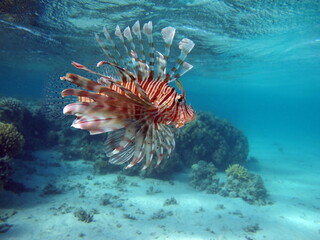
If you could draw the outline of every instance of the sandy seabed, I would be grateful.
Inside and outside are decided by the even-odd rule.
[[[174,239],[207,240],[237,239],[256,240],[260,239],[283,240],[320,240],[320,179],[318,170],[320,166],[319,151],[315,148],[300,149],[293,144],[284,145],[270,141],[252,138],[250,154],[260,161],[248,168],[253,172],[262,176],[273,204],[264,206],[253,206],[238,198],[228,198],[194,190],[188,184],[188,173],[179,174],[171,181],[165,181],[126,176],[124,181],[116,174],[92,175],[92,163],[84,161],[67,162],[61,161],[59,152],[35,152],[35,160],[30,163],[23,161],[24,166],[15,173],[15,180],[37,190],[36,191],[17,194],[7,191],[0,193],[0,215],[12,213],[6,223],[13,225],[6,233],[0,233],[0,239],[11,240],[73,240],[77,239],[90,240],[125,240]],[[43,188],[51,183],[63,191],[59,194],[44,194]],[[88,214],[81,220],[73,213],[83,210]]]

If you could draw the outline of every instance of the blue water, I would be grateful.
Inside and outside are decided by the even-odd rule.
[[[186,60],[195,67],[182,78],[188,101],[198,111],[209,111],[221,118],[226,119],[244,132],[252,146],[251,153],[256,153],[256,141],[265,140],[269,144],[278,144],[289,147],[306,156],[303,160],[306,166],[313,166],[315,160],[320,158],[320,9],[320,2],[311,0],[301,1],[288,0],[282,1],[213,1],[199,0],[177,1],[97,1],[64,1],[57,3],[53,1],[37,0],[34,4],[15,6],[13,10],[0,9],[0,96],[23,98],[43,99],[43,90],[48,82],[74,70],[70,63],[73,60],[91,66],[104,58],[93,37],[93,33],[99,31],[105,23],[111,30],[117,23],[122,27],[133,24],[138,18],[141,22],[152,20],[157,33],[162,28],[169,25],[177,28],[178,38],[185,37],[192,39],[197,44]],[[310,168],[311,175],[316,176],[317,169]],[[288,159],[283,165],[290,164]],[[266,172],[269,166],[265,163]],[[310,154],[313,158],[307,159]],[[282,166],[278,169],[286,169]]]

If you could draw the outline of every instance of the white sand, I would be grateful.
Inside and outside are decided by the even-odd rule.
[[[37,171],[26,176],[21,176],[19,181],[24,182],[31,187],[36,187],[38,191],[19,195],[8,192],[1,192],[0,197],[1,211],[14,208],[18,212],[6,221],[14,226],[7,232],[0,235],[0,239],[13,240],[50,240],[85,239],[89,240],[124,239],[177,239],[248,239],[315,240],[320,239],[320,192],[319,187],[320,179],[318,170],[320,166],[319,153],[315,148],[302,150],[292,146],[285,146],[264,140],[251,139],[251,154],[259,159],[259,164],[251,167],[257,174],[261,175],[269,192],[273,205],[263,206],[252,206],[240,199],[227,198],[193,190],[187,183],[187,174],[181,174],[173,181],[174,185],[164,181],[126,176],[126,183],[117,187],[114,182],[117,178],[116,174],[102,176],[92,175],[92,166],[87,162],[82,161],[72,162],[60,162],[58,153],[48,152],[37,152]],[[90,223],[81,222],[73,214],[79,207],[87,211],[94,209],[98,211],[94,216],[94,221]],[[64,193],[59,195],[40,196],[42,188],[49,182],[55,182],[57,186],[64,187]],[[101,200],[106,192],[120,197],[117,201],[123,206],[101,205]],[[162,209],[167,213],[171,212],[172,216],[167,216],[163,219],[151,219],[152,215]],[[177,201],[178,205],[163,206],[164,201],[173,196]],[[245,228],[257,224],[261,229],[254,233],[246,232]],[[145,194],[150,186],[163,192],[152,195]],[[136,220],[127,219],[124,214],[134,216]],[[50,166],[55,162],[59,162],[61,167]],[[24,164],[35,164],[35,162],[24,162]],[[86,177],[93,176],[91,180]]]

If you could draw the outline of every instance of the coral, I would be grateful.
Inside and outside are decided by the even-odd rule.
[[[13,170],[10,163],[10,160],[21,152],[24,143],[24,139],[17,129],[13,124],[8,124],[0,122],[0,190],[2,190],[9,179],[13,172]]]
[[[17,129],[21,132],[25,139],[25,149],[30,150],[48,147],[55,145],[57,145],[58,139],[58,124],[45,118],[40,102],[29,99],[23,102],[17,99],[9,97],[2,97],[0,100],[0,122],[14,124]]]
[[[216,174],[217,170],[213,164],[214,163],[208,163],[204,161],[199,161],[199,162],[192,165],[191,170],[191,174],[189,184],[196,189],[200,191],[206,190],[210,189],[213,194],[215,188],[219,189],[219,181],[217,178]]]
[[[236,163],[243,164],[248,156],[249,147],[247,138],[243,134],[243,133],[228,122],[215,117],[208,113],[199,112],[196,120],[190,123],[183,128],[181,128],[176,137],[176,151],[182,163],[183,161],[188,167],[201,160],[213,163],[216,168],[221,169],[225,169],[230,165]]]
[[[13,124],[8,124],[0,122],[0,158],[8,157],[10,158],[14,157],[20,153],[23,147],[25,141],[24,138]]]
[[[219,194],[226,197],[240,197],[245,201],[250,204],[261,205],[265,205],[270,203],[267,199],[267,192],[261,177],[255,174],[249,173],[247,169],[238,164],[235,164],[229,167],[226,171],[226,175],[227,177],[226,182],[220,182],[220,180],[216,174],[216,170],[212,164],[213,163],[207,163],[204,161],[200,161],[196,164],[192,165],[191,172],[190,180],[189,184],[194,188],[200,191],[205,191],[211,194]]]
[[[26,109],[20,100],[13,98],[9,97],[7,98],[0,98],[0,122],[11,123],[13,123],[15,126],[20,127],[22,123]]]
[[[247,169],[242,166],[238,164],[234,164],[230,166],[225,170],[227,176],[235,179],[244,180],[248,180],[249,177],[249,173]]]
[[[227,176],[227,180],[223,187],[219,193],[224,196],[235,197],[240,197],[245,201],[250,204],[259,205],[265,205],[270,203],[267,198],[267,191],[264,185],[263,181],[261,177],[255,174],[247,172],[249,171],[240,165],[234,165],[229,167],[226,171]]]
[[[10,98],[6,98],[2,97],[4,98],[0,98],[0,122],[9,123],[13,124],[21,133],[25,139],[25,149],[32,149],[50,146],[52,142],[56,137],[52,131],[50,133],[49,127],[51,128],[55,127],[48,122],[44,117],[41,111],[40,107],[40,103],[35,101],[29,100],[23,102],[17,99],[9,97]]]

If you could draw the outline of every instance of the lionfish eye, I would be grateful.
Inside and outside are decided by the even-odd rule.
[[[178,102],[182,102],[184,99],[185,98],[181,95],[179,95],[177,99]]]

